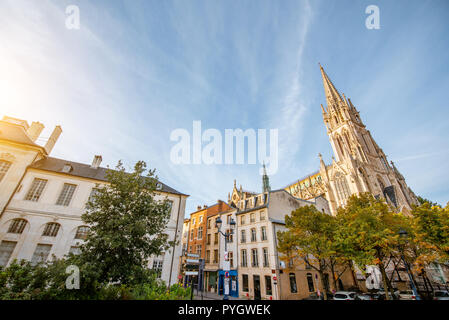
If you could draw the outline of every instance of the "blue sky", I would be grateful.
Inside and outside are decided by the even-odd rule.
[[[449,88],[449,45],[448,30],[449,4],[446,0],[420,1],[340,1],[217,1],[110,1],[14,1],[1,0],[0,9],[0,113],[46,124],[43,136],[48,137],[54,125],[61,124],[63,133],[53,152],[53,156],[90,163],[94,154],[103,154],[103,165],[114,166],[120,158],[129,167],[138,160],[145,160],[167,184],[189,195],[186,214],[203,204],[212,204],[218,199],[226,200],[235,180],[247,190],[260,191],[262,186],[258,165],[176,165],[170,162],[170,133],[177,128],[184,128],[191,132],[193,120],[201,120],[203,128],[230,129],[279,128],[279,170],[270,180],[273,189],[280,188],[319,168],[317,153],[321,152],[327,164],[331,159],[331,149],[321,115],[320,104],[325,102],[318,62],[322,64],[337,88],[353,101],[366,125],[389,159],[394,161],[415,193],[444,204],[449,200],[449,117],[447,93]],[[381,29],[367,30],[365,8],[372,4],[379,5]],[[67,5],[77,5],[80,10],[80,30],[68,30],[65,25]]]

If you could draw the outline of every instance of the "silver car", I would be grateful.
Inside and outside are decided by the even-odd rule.
[[[433,299],[436,300],[449,300],[449,295],[448,291],[440,290],[436,290],[435,292],[434,290]]]
[[[356,292],[343,291],[339,291],[335,293],[333,297],[333,300],[355,300],[356,298]]]
[[[402,300],[416,300],[416,297],[412,290],[404,290],[399,292],[399,299]]]

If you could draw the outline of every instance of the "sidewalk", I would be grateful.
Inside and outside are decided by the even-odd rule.
[[[196,290],[195,290],[193,298],[195,300],[223,300],[223,295],[221,295],[221,296],[216,293],[206,292],[206,291],[202,293],[201,292],[197,293]],[[247,299],[233,297],[229,296],[229,300],[245,300]],[[201,296],[202,294],[203,296],[203,297]]]

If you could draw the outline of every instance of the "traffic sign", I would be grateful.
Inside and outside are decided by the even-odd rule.
[[[273,276],[273,280],[276,281],[277,279],[277,277],[275,276]]]
[[[229,272],[225,272],[225,278],[229,278]]]
[[[200,264],[200,261],[195,259],[187,259],[184,261],[188,264]]]

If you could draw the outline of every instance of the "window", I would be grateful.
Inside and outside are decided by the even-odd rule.
[[[290,289],[291,293],[297,293],[296,277],[294,273],[289,273],[290,287]]]
[[[168,206],[168,213],[169,213],[171,214],[173,206],[173,202],[174,203],[172,200],[168,200],[167,202]]]
[[[207,222],[207,229],[210,229],[211,227],[211,219],[208,219]]]
[[[92,189],[89,196],[88,201],[88,202],[92,202],[95,201],[95,197],[99,192],[99,188],[92,188]]]
[[[218,263],[218,250],[214,250],[214,258],[213,263]]]
[[[75,238],[76,239],[80,239],[85,240],[87,238],[88,232],[91,229],[87,226],[79,226],[76,233]]]
[[[252,267],[258,267],[259,263],[258,265],[258,254],[257,249],[253,249],[251,250],[252,254]]]
[[[256,230],[257,229],[253,228],[251,230],[251,242],[255,242],[256,240]]]
[[[23,231],[27,223],[27,221],[23,219],[17,218],[18,219],[14,219],[11,223],[8,230],[8,233],[12,233],[21,234]]]
[[[346,178],[342,174],[338,172],[335,176],[335,181],[337,192],[339,197],[342,202],[346,200],[350,195],[349,189]]]
[[[153,262],[152,268],[156,273],[158,278],[162,277],[161,276],[163,264],[163,260],[161,259],[154,259]]]
[[[207,234],[207,244],[210,245],[211,243],[211,234]]]
[[[269,259],[268,252],[268,248],[263,248],[263,265],[264,267],[268,267],[269,265]]]
[[[199,219],[199,224],[201,224],[203,220],[203,216],[200,216]]]
[[[38,201],[40,197],[47,182],[47,180],[36,178],[33,181],[32,185],[25,198],[25,200],[34,201]]]
[[[249,285],[248,287],[249,280],[248,282],[248,276],[247,274],[243,274],[242,277],[242,290],[243,292],[247,292],[249,291],[248,289]]]
[[[38,244],[33,255],[31,262],[32,265],[34,265],[45,262],[47,259],[52,246],[47,244]]]
[[[264,221],[265,219],[265,213],[266,212],[262,211],[260,213],[260,221]]]
[[[246,243],[246,230],[241,230],[241,243]]]
[[[242,215],[240,218],[240,224],[243,225],[245,224],[245,215]]]
[[[194,226],[196,221],[195,218],[192,220],[192,226]]]
[[[81,252],[80,248],[76,246],[71,246],[69,252],[70,253],[76,255],[80,254]]]
[[[65,183],[63,187],[63,189],[56,203],[57,205],[68,206],[71,200],[73,195],[76,188],[76,185]]]
[[[17,243],[18,242],[8,241],[2,241],[0,245],[0,266],[6,266],[14,250]]]
[[[230,268],[233,268],[234,266],[233,252],[228,252],[228,259],[230,263]]]
[[[227,215],[226,219],[228,226],[230,223],[232,215]]]
[[[254,223],[255,221],[255,213],[251,213],[250,216],[250,223]]]
[[[227,231],[226,229],[226,234],[228,238],[228,243],[232,243],[233,241],[233,234],[229,228]]]
[[[243,267],[247,267],[247,253],[246,249],[242,249],[241,252],[241,266]]]
[[[314,288],[313,277],[311,273],[307,273],[307,280],[309,292],[313,292],[315,291]]]
[[[267,240],[266,228],[264,225],[261,229],[262,237],[262,241]]]
[[[42,236],[56,237],[58,233],[60,226],[60,224],[58,223],[47,223],[42,234]]]
[[[191,231],[190,240],[193,240],[194,236],[194,230],[192,229]]]
[[[4,177],[9,169],[11,165],[11,163],[7,161],[1,160],[0,161],[0,183]]]
[[[206,263],[210,263],[210,250],[207,250],[206,253],[206,257],[205,261]]]
[[[202,246],[201,245],[197,245],[197,253],[201,258]]]
[[[198,228],[198,237],[197,237],[199,240],[202,239],[203,233],[203,228],[202,226]]]
[[[265,276],[265,287],[266,295],[272,295],[272,287],[271,276]]]
[[[214,244],[218,244],[218,232],[214,234]]]

